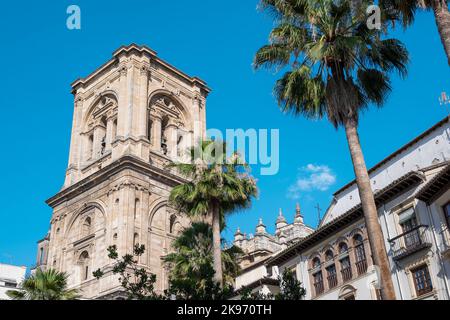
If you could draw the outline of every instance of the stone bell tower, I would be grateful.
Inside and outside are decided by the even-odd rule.
[[[157,290],[164,290],[167,285],[167,273],[161,260],[171,249],[170,244],[180,230],[190,222],[166,205],[172,187],[183,182],[183,178],[164,167],[169,161],[183,156],[184,150],[204,136],[206,131],[205,108],[206,98],[210,90],[201,79],[189,76],[158,57],[156,52],[144,46],[132,44],[120,48],[113,53],[113,58],[85,78],[76,80],[72,85],[75,101],[68,167],[63,188],[46,203],[53,208],[49,232],[45,238],[38,243],[38,267],[55,269],[69,273],[69,286],[81,289],[83,297],[90,298],[113,297],[120,289],[119,283],[111,271],[111,262],[107,256],[106,247],[116,244],[120,255],[132,252],[133,245],[137,243],[146,245],[146,252],[139,262],[157,277]],[[99,281],[92,276],[92,271],[99,268],[106,273]]]

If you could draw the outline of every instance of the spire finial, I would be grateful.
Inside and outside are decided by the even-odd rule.
[[[286,225],[286,220],[283,215],[281,207],[279,210],[279,214],[277,219],[276,222],[277,228],[278,228],[282,226]]]
[[[296,212],[294,220],[295,225],[296,224],[303,224],[303,215],[302,217],[300,206],[298,202],[296,204]]]
[[[256,228],[256,234],[258,235],[267,233],[266,232],[266,227],[263,222],[262,218],[259,218],[259,220],[258,224]]]

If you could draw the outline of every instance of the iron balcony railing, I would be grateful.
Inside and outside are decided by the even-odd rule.
[[[319,295],[324,292],[324,285],[323,281],[319,281],[314,283],[315,290],[315,294],[318,295]]]
[[[399,260],[404,258],[410,255],[420,251],[431,247],[431,242],[429,238],[428,229],[428,225],[420,225],[390,240],[394,260]]]
[[[352,272],[351,267],[347,267],[341,270],[341,272],[343,281],[348,281],[352,279]]]
[[[336,287],[338,283],[337,278],[337,274],[333,273],[335,274],[331,274],[327,277],[328,283],[329,290],[330,289]]]
[[[366,273],[368,265],[367,264],[367,260],[365,259],[361,260],[356,262],[356,267],[358,275],[359,276],[360,276]]]

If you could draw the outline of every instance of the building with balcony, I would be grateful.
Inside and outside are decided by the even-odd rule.
[[[450,299],[449,279],[450,275],[450,131],[449,117],[441,121],[393,153],[369,170],[370,178],[390,264],[392,278],[397,299],[407,300],[414,299]],[[335,193],[326,213],[317,230],[265,259],[244,269],[235,281],[238,290],[248,286],[255,291],[271,292],[279,290],[277,286],[265,284],[275,279],[287,268],[294,272],[298,280],[302,282],[306,290],[306,299],[329,300],[341,299],[346,300],[369,300],[380,299],[378,271],[372,260],[371,251],[356,182],[351,181]],[[254,285],[263,280],[259,286]]]

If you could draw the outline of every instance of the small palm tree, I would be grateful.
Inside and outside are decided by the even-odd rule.
[[[177,281],[190,279],[198,291],[206,292],[211,279],[214,274],[213,264],[212,235],[212,230],[210,225],[204,222],[194,222],[190,227],[185,229],[174,241],[172,245],[174,252],[167,255],[164,260],[170,269],[170,277],[172,281]],[[234,246],[222,251],[223,282],[229,286],[233,284],[235,277],[240,269],[237,260],[242,251],[237,247]]]
[[[387,18],[396,21],[400,21],[405,28],[414,22],[416,13],[419,9],[432,10],[434,15],[438,31],[448,60],[448,64],[450,65],[450,14],[447,0],[379,0],[380,7],[386,14]]]
[[[262,7],[276,14],[277,23],[270,35],[270,43],[260,49],[256,54],[254,62],[255,68],[266,67],[288,68],[288,71],[276,82],[274,93],[283,111],[313,119],[327,118],[337,128],[342,125],[345,130],[365,219],[375,264],[380,267],[383,298],[388,299],[395,299],[395,295],[386,250],[369,177],[359,139],[357,128],[360,113],[371,104],[382,106],[391,88],[388,72],[397,71],[401,76],[405,76],[407,71],[408,53],[402,43],[395,39],[382,39],[380,31],[367,29],[365,9],[371,1],[359,0],[357,6],[355,1],[343,0],[262,0]]]
[[[78,291],[75,289],[67,289],[67,274],[51,269],[44,271],[38,268],[35,273],[24,280],[20,286],[21,290],[17,291],[11,290],[7,291],[7,295],[14,300],[73,300],[79,298]]]
[[[174,167],[190,181],[177,186],[172,189],[169,199],[170,203],[183,212],[192,217],[206,217],[212,223],[212,232],[213,264],[215,273],[214,278],[217,283],[223,286],[223,272],[221,254],[221,225],[225,224],[225,215],[230,212],[249,207],[252,199],[257,195],[256,181],[249,175],[248,168],[236,153],[227,160],[226,156],[226,147],[224,143],[213,141],[203,141],[189,151],[193,163],[172,163],[169,167]]]

